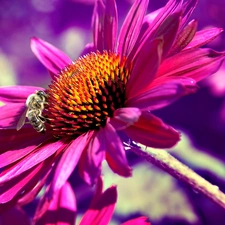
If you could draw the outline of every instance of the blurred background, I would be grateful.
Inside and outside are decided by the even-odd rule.
[[[42,64],[35,58],[30,49],[30,38],[34,36],[41,38],[53,44],[65,52],[74,60],[78,57],[84,46],[92,40],[91,21],[93,9],[93,0],[47,0],[0,0],[0,86],[11,85],[26,85],[47,87],[50,81],[50,77]],[[112,184],[118,184],[119,199],[112,224],[118,224],[132,218],[142,215],[148,216],[153,225],[210,225],[214,224],[225,225],[225,211],[202,195],[191,189],[185,184],[173,178],[132,153],[128,153],[130,163],[133,168],[133,178],[123,179],[111,173],[105,164],[104,169],[106,188]],[[199,174],[225,192],[225,63],[216,74],[199,83],[200,88],[197,93],[185,97],[173,104],[163,109],[156,111],[155,114],[171,125],[182,132],[182,140],[171,152],[174,156],[194,170]],[[190,19],[195,18],[199,21],[198,29],[214,26],[225,28],[225,0],[199,0],[199,4]],[[86,210],[94,191],[82,182],[75,171],[69,179],[74,188],[78,203],[78,208],[81,216]],[[119,24],[121,24],[133,0],[118,0]],[[219,51],[225,50],[225,32],[208,46]],[[149,6],[149,12],[165,5],[167,0],[151,0]],[[24,208],[32,216],[36,201]]]

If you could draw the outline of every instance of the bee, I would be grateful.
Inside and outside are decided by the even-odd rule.
[[[26,119],[27,118],[29,122],[37,132],[45,132],[46,129],[44,124],[46,120],[42,115],[42,113],[44,109],[44,105],[47,104],[46,100],[47,96],[45,92],[43,91],[36,91],[36,93],[34,94],[29,95],[26,101],[26,109],[19,120],[17,124],[17,131],[21,129],[25,123]]]

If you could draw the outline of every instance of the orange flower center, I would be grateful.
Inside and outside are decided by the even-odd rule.
[[[52,82],[46,92],[48,105],[47,103],[43,114],[47,121],[46,124],[56,137],[69,136],[76,136],[89,130],[98,129],[105,125],[108,117],[112,117],[115,110],[123,106],[125,99],[125,89],[130,73],[130,68],[125,67],[126,58],[121,59],[120,55],[105,51],[102,53],[91,53],[86,55],[64,68],[61,72]]]

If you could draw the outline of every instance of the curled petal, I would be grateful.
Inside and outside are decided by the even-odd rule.
[[[180,134],[171,127],[167,125],[160,119],[148,112],[143,112],[138,122],[131,126],[126,129],[125,131],[129,137],[133,140],[138,143],[140,143],[149,147],[158,148],[169,148],[174,146],[180,139]]]
[[[160,85],[157,85],[149,88],[149,90],[133,98],[127,100],[126,105],[126,106],[131,107],[136,107],[144,111],[150,110],[150,111],[162,108],[172,103],[182,97],[188,94],[194,93],[197,89],[198,88],[196,84],[195,80],[194,80],[190,78],[182,78],[178,79],[174,78],[174,80],[169,81],[165,83],[160,83]]]
[[[52,78],[60,72],[64,67],[72,62],[70,58],[64,53],[60,50],[49,43],[35,37],[31,39],[31,49],[36,56],[47,69],[51,72]]]
[[[111,123],[116,130],[121,130],[126,128],[138,121],[139,118],[141,114],[141,112],[138,108],[134,108],[134,107],[132,108],[120,108],[115,111],[112,119],[110,119],[110,125]]]
[[[105,127],[104,126],[104,130],[106,145],[106,159],[108,164],[113,171],[118,174],[125,177],[131,176],[131,170],[128,164],[124,148],[119,136],[118,135],[116,132],[116,131],[110,123],[107,123]]]

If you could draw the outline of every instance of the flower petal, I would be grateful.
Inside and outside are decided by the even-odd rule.
[[[91,52],[94,52],[95,50],[94,44],[92,43],[88,43],[84,48],[80,55],[81,56],[83,56]]]
[[[5,103],[23,103],[25,104],[27,97],[31,94],[35,93],[36,90],[44,90],[43,88],[30,86],[10,86],[6,87],[0,87],[0,101],[4,102]]]
[[[52,199],[53,194],[59,190],[65,183],[75,168],[80,158],[80,156],[86,144],[87,138],[87,134],[83,135],[81,135],[71,142],[66,148],[56,167],[49,190],[48,194],[48,198]]]
[[[134,44],[135,44],[141,29],[141,27],[147,8],[149,0],[136,0],[132,6],[126,17],[121,29],[118,39],[118,51],[121,55],[125,55],[125,56],[129,55],[129,54],[133,48]]]
[[[30,192],[27,193],[18,199],[17,204],[17,205],[22,206],[27,204],[34,200],[35,198],[41,190],[45,184],[52,169],[51,167],[41,178],[36,185],[32,188]]]
[[[139,54],[136,61],[129,80],[128,81],[126,88],[126,98],[130,98],[138,95],[146,90],[155,76],[158,70],[158,68],[161,62],[162,49],[163,45],[163,40],[161,39],[156,39],[150,42],[151,43],[146,42]]]
[[[92,185],[96,182],[99,177],[101,173],[101,168],[102,162],[105,158],[105,151],[106,149],[104,137],[104,132],[101,128],[99,131],[94,131],[90,134],[89,139],[86,146],[84,151],[82,154],[79,164],[79,172],[80,176],[84,179],[87,184]]]
[[[168,148],[172,147],[179,141],[180,137],[179,132],[176,131],[171,127],[165,124],[163,121],[152,114],[148,112],[143,112],[138,122],[131,126],[126,129],[125,131],[130,138],[134,141],[140,143],[149,147],[158,148]]]
[[[198,0],[188,0],[184,2],[182,6],[183,16],[183,17],[181,25],[184,25],[192,13],[195,8],[197,4]]]
[[[77,209],[76,208],[76,203],[75,196],[73,190],[71,186],[68,182],[66,182],[59,191],[55,193],[54,197],[51,202],[47,211],[35,224],[36,225],[42,225],[46,224],[57,225],[73,225],[75,224],[76,214]]]
[[[16,130],[17,125],[22,115],[25,111],[26,109],[25,102],[21,102],[23,103],[17,103],[7,104],[0,107],[0,129],[15,129],[14,133]],[[25,128],[28,125],[24,125]]]
[[[179,53],[177,52],[179,52],[189,44],[192,40],[196,32],[197,28],[197,24],[198,24],[196,20],[192,20],[179,34],[175,42],[170,50],[168,57],[169,56]]]
[[[64,53],[60,50],[49,43],[35,37],[31,39],[31,49],[36,56],[47,69],[51,72],[52,78],[60,72],[66,65],[71,64],[72,60]]]
[[[145,32],[142,32],[138,39],[138,41],[136,44],[137,48],[142,42],[146,42],[146,40],[151,39],[153,39],[155,36],[155,32],[157,32],[162,23],[172,14],[175,12],[179,12],[181,10],[182,2],[183,1],[177,0],[169,0],[165,6],[164,8],[159,9],[159,12],[155,18],[149,25],[147,29],[145,29]]]
[[[37,133],[33,128],[23,128],[18,132],[14,130],[0,130],[0,148],[1,146],[0,155],[0,168],[2,168],[6,166],[11,164],[27,155],[32,151],[39,145],[45,141],[50,138],[50,136]]]
[[[93,28],[94,44],[96,49],[100,51],[106,50],[113,51],[115,50],[115,45],[117,33],[118,20],[117,11],[115,0],[110,0],[106,1],[106,5],[101,1],[103,0],[98,0],[97,2],[96,0],[95,8],[93,16]]]
[[[181,12],[177,12],[168,16],[160,25],[154,33],[154,36],[150,34],[146,36],[146,38],[139,42],[133,49],[128,58],[129,63],[130,62],[135,62],[135,61],[139,54],[142,54],[142,52],[146,51],[146,47],[148,50],[149,46],[147,46],[153,44],[153,38],[156,39],[163,39],[162,52],[162,58],[166,57],[166,56],[175,40],[179,26],[181,18]],[[148,61],[150,58],[149,56]]]
[[[192,49],[196,49],[204,45],[205,45],[213,40],[220,35],[223,31],[223,29],[219,28],[211,28],[203,30],[196,32],[196,33],[194,37],[190,43],[189,43],[185,49],[192,50]]]
[[[55,158],[54,154],[53,156],[51,156],[43,162],[42,162],[30,169],[24,172],[18,176],[14,177],[10,180],[4,183],[4,185],[0,185],[0,206],[3,206],[5,205],[1,205],[2,204],[14,204],[18,201],[17,200],[21,198],[31,191],[36,185],[41,178],[47,174],[50,169],[51,171],[52,164]],[[0,208],[0,212],[1,211],[1,207]]]
[[[170,49],[177,35],[177,34],[181,19],[181,12],[183,11],[181,11],[168,16],[158,28],[155,34],[155,37],[162,37],[164,41],[163,48],[163,50],[162,57],[165,58]]]
[[[54,142],[51,139],[43,143],[33,152],[27,156],[10,167],[4,170],[3,171],[0,175],[0,183],[4,183],[9,180],[21,174],[26,171],[35,166],[46,159],[57,151],[62,149],[63,148],[67,145],[63,140],[59,140]]]
[[[150,111],[162,108],[172,103],[180,98],[185,95],[193,93],[197,90],[197,86],[195,80],[194,80],[190,78],[181,78],[178,80],[172,80],[168,82],[164,83],[160,83],[160,85],[157,85],[153,87],[149,88],[149,90],[136,97],[127,100],[126,105],[128,107],[136,107],[140,109],[145,111],[150,110]]]
[[[133,219],[121,224],[122,225],[151,225],[150,222],[147,222],[148,218],[144,216],[140,217]]]
[[[81,220],[79,224],[80,225],[88,225],[86,224],[93,225],[97,224],[100,225],[105,225],[109,224],[110,221],[115,208],[116,203],[117,199],[117,191],[115,186],[113,186],[109,188],[99,197],[98,201],[95,201],[95,204],[92,204],[91,206],[84,215]]]
[[[125,107],[127,108],[121,108],[117,109],[114,113],[113,118],[110,119],[110,124],[117,130],[121,130],[126,128],[138,121],[139,118],[141,114],[141,111],[137,108],[131,108]]]
[[[189,77],[194,79],[197,81],[201,80],[206,77],[216,72],[218,69],[222,61],[225,57],[225,52],[219,53],[207,48],[203,49],[196,49],[188,51],[183,51],[171,57],[164,60],[159,69],[157,76],[158,77],[166,78],[167,77]],[[154,80],[157,82],[157,79]]]
[[[127,177],[131,176],[132,175],[130,167],[129,168],[128,164],[124,148],[119,136],[118,135],[116,132],[116,131],[110,123],[107,123],[105,127],[104,126],[104,130],[106,145],[106,160],[108,164],[113,171],[114,172],[122,176]]]

